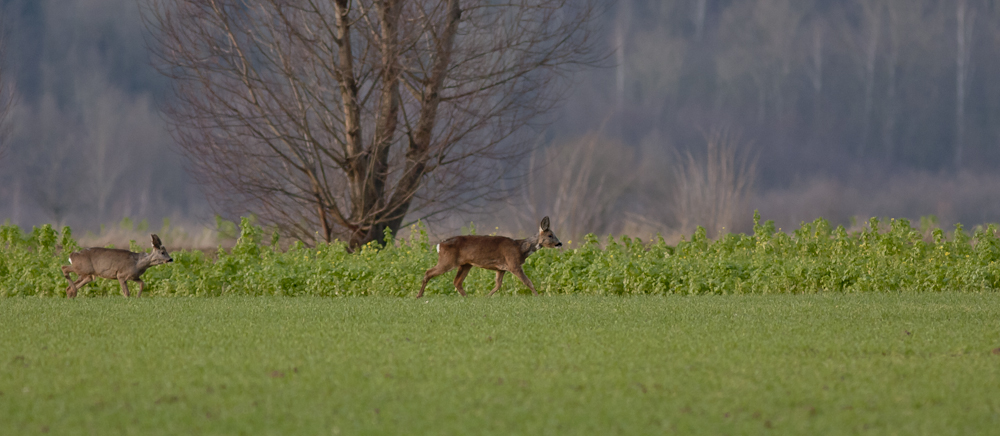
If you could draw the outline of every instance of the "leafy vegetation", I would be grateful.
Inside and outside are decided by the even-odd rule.
[[[172,298],[6,299],[0,310],[0,434],[667,434],[759,434],[769,430],[784,434],[987,434],[995,432],[1000,406],[1000,336],[1000,293],[830,293],[805,295],[664,297],[552,296],[538,298],[429,296],[421,300],[393,298]]]
[[[950,236],[924,223],[921,230],[913,228],[907,219],[870,220],[865,230],[851,233],[820,218],[789,233],[779,231],[756,215],[753,234],[727,234],[713,242],[700,227],[690,238],[671,247],[661,239],[646,241],[627,237],[600,240],[592,234],[574,248],[541,250],[527,259],[525,270],[540,292],[548,294],[745,294],[892,291],[992,291],[1000,289],[1000,244],[994,224],[968,234],[960,224]],[[297,242],[281,250],[277,236],[243,218],[237,244],[229,252],[173,251],[174,263],[152,268],[145,273],[148,296],[280,295],[289,296],[408,296],[416,294],[424,271],[435,264],[436,254],[424,228],[416,225],[407,240],[393,239],[387,234],[384,249],[372,244],[351,255],[340,242],[309,247]],[[70,252],[79,248],[68,227],[58,232],[47,224],[26,233],[15,226],[0,226],[0,296],[62,296],[67,285],[59,270]],[[482,296],[493,286],[493,273],[474,268],[466,282],[466,289]],[[115,295],[119,286],[105,279],[82,288],[81,296]],[[430,281],[428,294],[455,293],[450,280],[442,278]],[[506,280],[502,293],[528,293],[527,289],[515,279]],[[133,241],[132,250],[142,249]]]

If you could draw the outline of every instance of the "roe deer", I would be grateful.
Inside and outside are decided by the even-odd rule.
[[[454,286],[462,296],[466,296],[462,283],[473,266],[496,271],[495,286],[487,296],[491,296],[500,289],[505,272],[511,272],[516,276],[537,296],[538,294],[530,280],[522,270],[522,266],[528,256],[540,248],[545,247],[549,248],[563,246],[549,227],[550,221],[546,215],[541,222],[538,234],[529,238],[516,240],[500,236],[482,236],[472,235],[451,237],[437,245],[439,259],[437,265],[427,271],[417,298],[421,298],[429,279],[459,267],[454,282]]]
[[[110,279],[118,279],[123,296],[129,297],[129,292],[126,281],[131,280],[137,282],[140,287],[136,297],[140,297],[145,283],[139,278],[148,267],[173,261],[157,235],[151,234],[153,250],[151,253],[138,253],[120,249],[112,249],[95,247],[72,253],[69,258],[70,265],[62,266],[63,275],[71,283],[66,290],[67,297],[71,298],[75,297],[80,287],[94,280],[95,276]],[[74,283],[69,274],[71,272],[76,273],[79,277],[78,281]]]

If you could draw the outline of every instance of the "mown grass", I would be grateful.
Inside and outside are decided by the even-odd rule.
[[[1000,293],[880,293],[751,296],[575,296],[468,298],[435,295],[427,299],[275,297],[169,298],[3,299],[0,315],[0,434],[482,434],[758,434],[766,431],[789,434],[889,433],[898,434],[986,434],[1000,426],[1000,339]]]

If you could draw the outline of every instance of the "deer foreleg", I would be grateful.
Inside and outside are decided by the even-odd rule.
[[[122,293],[125,298],[129,297],[129,292],[127,284],[127,280],[124,278],[119,277],[118,280],[120,284],[121,290]]]
[[[520,267],[519,267],[511,271],[516,276],[532,291],[533,295],[537,296],[538,294],[533,285],[531,281],[526,275]]]
[[[144,288],[144,282],[140,279],[133,280],[138,283],[140,287],[138,292],[136,296],[136,298],[140,298],[143,290]]]
[[[495,287],[491,290],[488,296],[492,296],[495,293],[501,288],[502,282],[505,272],[506,271],[501,270],[497,270],[496,273],[495,283],[496,283]]]

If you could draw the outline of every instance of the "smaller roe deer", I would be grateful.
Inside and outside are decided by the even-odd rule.
[[[416,298],[421,298],[430,279],[458,267],[459,268],[453,284],[462,296],[466,296],[462,283],[473,266],[496,271],[496,285],[488,295],[491,296],[500,289],[505,272],[509,271],[515,275],[537,296],[538,294],[530,280],[522,270],[522,266],[528,256],[541,247],[561,247],[561,243],[550,229],[549,217],[545,216],[541,221],[538,235],[529,238],[516,240],[500,236],[482,236],[472,235],[451,237],[437,245],[439,256],[437,265],[426,271],[421,288]]]
[[[151,253],[138,253],[125,250],[94,247],[72,253],[69,258],[70,265],[62,266],[63,275],[71,283],[66,290],[67,297],[71,298],[75,297],[80,287],[94,280],[95,276],[119,281],[122,294],[126,297],[130,296],[126,281],[131,280],[137,282],[140,286],[136,297],[140,297],[145,283],[139,278],[148,267],[173,261],[157,235],[151,234],[153,250]],[[69,274],[71,272],[76,273],[79,277],[78,281],[74,283]]]

